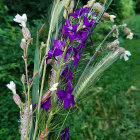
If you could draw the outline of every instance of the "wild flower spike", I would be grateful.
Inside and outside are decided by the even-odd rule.
[[[21,17],[18,13],[13,20],[18,23],[21,23],[19,25],[23,27],[26,27],[27,18],[26,14],[23,14]]]
[[[53,86],[48,90],[53,91],[57,90],[58,84],[58,83],[53,84],[55,85],[51,85]]]
[[[14,93],[12,94],[16,94],[16,86],[14,82],[12,81],[10,81],[10,84],[5,85]]]

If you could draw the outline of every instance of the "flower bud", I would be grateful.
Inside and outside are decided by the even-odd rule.
[[[114,15],[109,15],[110,21],[114,22],[114,19],[117,17]]]
[[[99,13],[103,7],[102,6],[99,2],[95,2],[97,3],[94,3],[93,8],[97,13]]]
[[[69,14],[73,12],[74,6],[74,0],[71,0],[69,10]]]
[[[52,64],[52,59],[48,59],[47,62],[47,64]]]
[[[118,38],[119,34],[119,33],[118,29],[116,25],[114,25],[113,28],[114,29],[113,32],[113,37],[114,37]]]
[[[89,0],[87,3],[87,7],[90,8],[92,7],[95,1],[96,0]]]
[[[22,27],[22,32],[23,36],[26,40],[30,40],[31,39],[31,35],[29,29],[25,27]]]
[[[104,13],[103,18],[109,18],[111,16],[107,13]]]
[[[119,41],[117,40],[113,41],[113,42],[108,44],[107,47],[108,50],[113,50],[119,45]]]
[[[23,73],[21,79],[22,84],[26,83],[25,82],[25,75]]]
[[[128,39],[133,39],[133,34],[130,29],[125,26],[124,25],[123,29],[125,33],[126,34]]]
[[[64,20],[65,19],[67,19],[67,10],[65,9],[63,13]]]
[[[41,102],[45,102],[50,96],[52,92],[52,91],[49,90],[42,96],[41,101]]]
[[[64,6],[66,9],[67,9],[70,4],[70,0],[66,0]]]
[[[13,99],[15,103],[19,106],[21,104],[21,100],[19,95],[17,94],[13,94]]]
[[[20,45],[23,50],[25,50],[27,46],[26,41],[27,40],[23,39],[22,38],[21,43]]]

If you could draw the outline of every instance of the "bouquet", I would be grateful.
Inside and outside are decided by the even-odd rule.
[[[75,110],[77,103],[87,95],[90,88],[100,77],[105,70],[113,64],[118,59],[123,57],[126,62],[131,54],[131,53],[120,46],[119,35],[120,30],[124,32],[126,38],[131,39],[133,38],[133,34],[126,24],[120,25],[114,25],[99,46],[94,47],[94,54],[90,59],[82,72],[78,76],[78,66],[81,62],[81,58],[88,57],[86,56],[82,55],[90,38],[91,38],[95,28],[102,22],[107,21],[113,23],[116,16],[106,12],[112,1],[113,0],[101,0],[99,3],[94,0],[89,0],[85,6],[79,8],[79,0],[76,5],[73,0],[54,0],[51,15],[49,30],[46,42],[39,43],[39,38],[45,25],[44,23],[41,28],[37,33],[33,73],[32,77],[29,77],[28,72],[29,71],[28,64],[28,52],[33,42],[30,31],[26,26],[27,16],[25,13],[21,17],[18,13],[13,20],[18,23],[22,29],[23,38],[20,45],[23,52],[22,60],[25,62],[25,74],[22,75],[21,80],[23,87],[23,92],[25,96],[25,101],[22,103],[20,96],[16,91],[16,85],[12,80],[7,86],[13,93],[13,99],[20,109],[20,128],[21,140],[39,140],[43,139],[48,140],[52,139],[55,140],[59,139],[66,140],[70,139],[69,126],[64,127],[67,118],[73,110]],[[105,42],[111,35],[116,39],[104,46]],[[101,56],[99,60],[95,63],[92,63],[97,56]],[[63,114],[64,118],[61,120],[62,114]]]

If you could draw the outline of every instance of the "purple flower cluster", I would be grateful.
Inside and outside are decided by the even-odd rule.
[[[67,19],[65,25],[64,24],[61,28],[62,35],[60,36],[63,41],[59,40],[54,40],[54,44],[50,50],[49,50],[47,55],[45,55],[46,57],[46,61],[49,59],[55,59],[57,62],[57,56],[62,56],[63,53],[66,48],[64,59],[66,63],[67,61],[67,59],[72,60],[75,66],[79,66],[78,65],[80,58],[80,56],[84,47],[87,42],[87,38],[90,33],[91,35],[91,31],[90,30],[93,24],[97,24],[95,20],[96,19],[88,19],[89,15],[93,15],[94,14],[94,10],[93,12],[88,12],[91,10],[88,8],[80,8],[73,13],[68,16],[75,18],[73,19],[79,19],[80,23],[76,23],[74,24],[68,19],[72,19],[71,18]],[[66,79],[67,88],[64,90],[60,90],[56,93],[58,97],[62,102],[63,100],[63,108],[66,108],[70,106],[70,105],[74,106],[75,105],[74,96],[72,93],[73,91],[72,82],[73,76],[71,70],[71,68],[66,68],[61,75],[61,79],[62,78]]]
[[[60,132],[61,138],[63,140],[69,140],[69,127],[66,127],[65,129]]]
[[[70,105],[74,106],[75,105],[74,96],[75,95],[72,95],[73,90],[72,83],[73,75],[71,71],[71,69],[66,68],[63,73],[62,72],[61,78],[65,78],[66,79],[67,87],[66,91],[64,90],[60,90],[56,93],[59,99],[63,101],[63,108],[66,108],[70,106]]]

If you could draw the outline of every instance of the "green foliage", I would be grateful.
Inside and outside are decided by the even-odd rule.
[[[134,4],[133,0],[114,0],[112,6],[113,10],[112,8],[113,12],[115,8],[115,13],[118,17],[118,18],[122,20],[123,19],[127,19],[133,16],[134,14]]]

